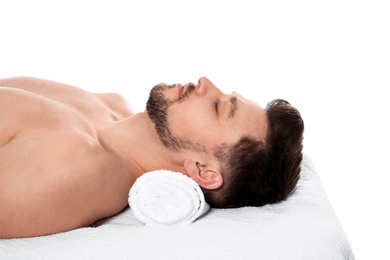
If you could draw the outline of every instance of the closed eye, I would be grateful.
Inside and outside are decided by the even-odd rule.
[[[218,109],[219,103],[217,102],[216,101],[214,105],[215,107],[215,111],[218,112],[218,111],[219,107]]]

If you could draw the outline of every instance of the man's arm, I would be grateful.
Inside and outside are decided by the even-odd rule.
[[[0,79],[0,86],[20,89],[40,95],[50,99],[70,106],[76,108],[80,108],[80,106],[87,108],[89,104],[99,104],[109,109],[120,118],[131,116],[133,114],[132,109],[123,96],[113,93],[92,93],[77,87],[70,85],[53,81],[31,77],[14,77],[12,78]]]
[[[77,95],[81,95],[81,97],[88,95],[88,92],[82,89],[69,85],[53,81],[31,77],[11,77],[13,78],[0,79],[0,86],[20,89],[38,94],[54,100],[63,101],[67,100],[63,100],[70,96]]]

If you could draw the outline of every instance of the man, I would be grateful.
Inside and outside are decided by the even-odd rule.
[[[96,221],[116,214],[127,206],[128,193],[135,180],[145,172],[163,168],[180,172],[194,179],[202,188],[209,203],[215,207],[259,206],[284,200],[294,189],[299,176],[302,154],[303,122],[298,111],[284,100],[271,101],[265,109],[235,93],[225,95],[205,77],[200,78],[197,84],[175,85],[160,84],[152,88],[145,112],[134,114],[121,96],[114,94],[94,94],[72,86],[41,79],[21,77],[0,80],[0,195],[0,238],[27,237],[51,234],[91,225]]]

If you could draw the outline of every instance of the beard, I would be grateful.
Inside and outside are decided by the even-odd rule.
[[[147,113],[154,124],[155,128],[160,140],[164,146],[170,150],[178,152],[184,149],[190,150],[201,151],[205,151],[205,148],[201,145],[192,143],[191,141],[182,139],[178,137],[172,132],[168,118],[168,109],[172,104],[176,103],[180,103],[186,100],[195,89],[195,84],[190,83],[186,91],[179,99],[172,101],[169,100],[164,97],[164,90],[167,88],[172,88],[177,85],[173,85],[159,84],[153,87],[150,93],[146,106]]]

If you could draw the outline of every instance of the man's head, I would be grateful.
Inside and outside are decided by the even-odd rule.
[[[229,145],[224,144],[215,149],[215,156],[221,161],[221,168],[224,175],[224,185],[217,190],[213,191],[205,190],[205,195],[211,205],[224,208],[246,206],[261,206],[266,204],[279,202],[285,199],[294,191],[300,175],[300,166],[302,159],[302,142],[303,138],[304,124],[299,112],[286,101],[280,99],[269,102],[266,108],[268,125],[265,141],[261,141],[248,137],[243,137],[236,143]]]
[[[202,188],[209,203],[215,207],[235,207],[251,205],[256,206],[279,201],[285,199],[294,189],[299,176],[300,166],[302,155],[303,122],[298,111],[286,102],[281,100],[271,101],[265,109],[235,93],[227,95],[221,92],[206,78],[201,78],[196,86],[192,84],[188,84],[183,87],[179,84],[170,86],[161,84],[152,89],[147,105],[147,111],[154,124],[161,141],[168,149],[184,155],[183,166],[187,175],[193,178]]]

